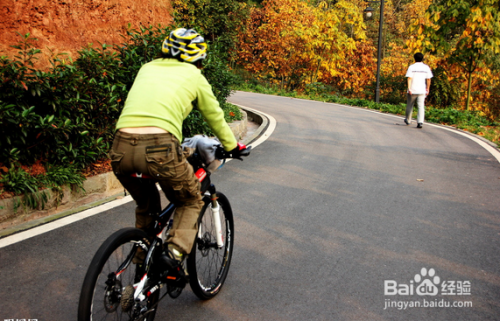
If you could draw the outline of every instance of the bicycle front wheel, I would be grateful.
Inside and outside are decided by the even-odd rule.
[[[124,320],[153,321],[156,313],[156,308],[144,315],[147,310],[157,303],[159,296],[158,290],[143,302],[135,302],[133,298],[134,289],[133,285],[137,282],[136,271],[137,267],[133,259],[140,247],[146,253],[150,247],[147,235],[144,231],[134,228],[124,228],[111,235],[101,246],[95,255],[87,271],[81,291],[78,310],[78,321],[103,320]],[[145,317],[140,317],[141,313]]]
[[[196,240],[187,262],[188,272],[190,276],[190,285],[193,291],[200,299],[207,300],[212,298],[218,294],[227,276],[231,260],[234,242],[234,226],[232,210],[229,202],[225,195],[217,191],[222,237],[224,245],[220,249],[217,244],[215,222],[211,207],[211,202],[209,197],[204,198],[205,203],[203,207],[200,215],[198,228],[199,230]]]

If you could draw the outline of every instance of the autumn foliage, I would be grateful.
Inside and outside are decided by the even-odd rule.
[[[326,79],[332,79],[341,73],[339,68],[356,49],[356,41],[361,41],[365,38],[361,13],[351,2],[339,1],[334,6],[322,1],[315,7],[304,1],[290,0],[269,0],[263,2],[261,7],[255,7],[251,9],[249,17],[239,36],[240,49],[239,54],[239,62],[245,69],[279,84],[284,88],[292,89]]]
[[[375,81],[379,19],[379,4],[369,3],[374,7],[375,18],[370,21],[363,21],[363,11],[368,4],[362,0],[315,1],[311,0],[263,0],[261,4],[251,7],[248,16],[239,27],[237,38],[237,64],[261,80],[288,90],[303,90],[310,84],[322,83],[339,95],[362,98],[372,98]],[[381,75],[381,99],[404,102],[405,81],[404,76],[409,65],[413,63],[413,53],[424,52],[425,62],[440,76],[435,78],[428,102],[437,107],[448,107],[451,103],[454,107],[482,111],[486,116],[494,117],[500,114],[497,95],[500,91],[500,63],[496,57],[500,50],[500,21],[498,12],[499,0],[459,0],[455,1],[437,0],[385,0],[382,46]]]

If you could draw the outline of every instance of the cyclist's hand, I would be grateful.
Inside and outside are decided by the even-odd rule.
[[[250,153],[251,147],[248,147],[240,143],[238,143],[236,147],[232,150],[228,152],[223,149],[224,148],[217,149],[216,154],[216,158],[220,159],[231,158],[242,160],[241,156],[248,156]]]

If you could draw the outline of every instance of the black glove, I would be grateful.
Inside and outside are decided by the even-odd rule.
[[[236,147],[232,150],[228,152],[226,151],[222,148],[218,148],[216,151],[216,158],[221,159],[232,158],[242,160],[241,156],[248,156],[250,153],[251,147],[248,147],[248,148],[244,145],[240,143],[238,143]]]

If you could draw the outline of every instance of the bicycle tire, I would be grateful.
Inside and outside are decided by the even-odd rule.
[[[127,259],[131,257],[132,250],[137,241],[142,241],[149,249],[149,243],[147,235],[144,231],[134,228],[124,228],[114,233],[102,244],[92,260],[85,277],[82,288],[79,302],[78,313],[78,321],[103,320],[138,320],[131,315],[133,310],[132,304],[126,307],[124,312],[124,304],[131,302],[124,298],[122,303],[123,292],[127,291],[133,293],[131,286],[134,282],[136,265],[131,263],[120,273],[118,277],[112,276]],[[143,304],[148,308],[157,303],[160,291],[155,291]],[[157,310],[155,309],[143,318],[137,319],[141,321],[153,321]],[[114,283],[111,291],[109,288],[109,282],[107,286],[106,284],[112,277]]]
[[[190,281],[191,288],[197,297],[203,300],[207,300],[216,296],[220,291],[226,279],[229,269],[231,261],[234,242],[234,225],[232,209],[228,200],[224,194],[217,192],[218,201],[220,208],[221,227],[223,235],[224,245],[221,249],[217,249],[215,228],[212,214],[210,197],[203,198],[205,203],[201,211],[199,219],[199,229],[201,229],[201,239],[197,236],[194,246],[187,260],[187,265]]]

